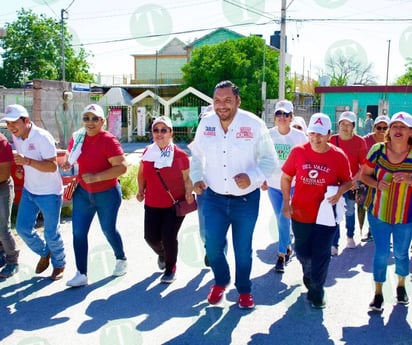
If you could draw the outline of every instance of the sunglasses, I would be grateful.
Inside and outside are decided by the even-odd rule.
[[[163,128],[159,129],[160,128],[154,128],[152,131],[155,133],[159,133],[159,132],[163,134],[166,134],[169,130],[167,128]]]
[[[94,116],[92,117],[84,116],[82,120],[84,121],[82,122],[98,122],[100,119],[100,117]]]
[[[290,113],[288,113],[280,111],[276,111],[275,114],[276,118],[277,117],[285,116],[283,117],[288,118],[290,115]]]
[[[387,130],[388,128],[389,127],[385,127],[377,126],[376,129],[379,130]]]

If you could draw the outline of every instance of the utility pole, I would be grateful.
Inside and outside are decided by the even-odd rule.
[[[61,69],[62,67],[62,81],[65,81],[65,41],[64,26],[64,22],[67,18],[68,20],[68,14],[67,10],[63,9],[61,9],[61,50],[62,64]]]
[[[285,65],[286,43],[286,0],[282,0],[281,7],[281,12],[280,47],[280,51],[279,72],[279,100],[285,99]]]
[[[389,67],[390,57],[390,52],[391,40],[388,40],[388,44],[387,59],[387,64],[386,77],[386,81],[385,86],[388,86]]]

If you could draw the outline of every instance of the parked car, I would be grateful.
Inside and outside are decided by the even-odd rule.
[[[11,172],[12,177],[14,181],[14,188],[15,192],[14,205],[18,205],[20,201],[24,183],[24,170],[21,166],[17,166],[16,164],[12,163]],[[57,158],[59,169],[63,184],[64,188],[67,188],[68,184],[77,176],[78,170],[77,164],[72,167],[69,171],[63,171],[60,167],[64,160],[67,150],[61,149],[57,149]],[[0,126],[0,132],[6,136],[13,146],[12,140],[10,134],[6,128],[3,122]],[[63,206],[68,206],[71,204],[71,200],[63,199]]]

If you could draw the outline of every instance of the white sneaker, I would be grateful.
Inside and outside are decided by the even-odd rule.
[[[122,276],[126,274],[127,272],[127,260],[123,260],[117,259],[116,262],[114,270],[112,275],[118,277],[118,276]]]
[[[336,246],[332,246],[331,249],[331,256],[337,256],[338,254],[338,248]]]
[[[347,238],[347,248],[352,249],[356,248],[356,244],[353,238]]]
[[[75,275],[71,280],[67,281],[66,285],[72,287],[77,287],[84,286],[88,284],[88,278],[85,274],[81,274],[78,270]]]

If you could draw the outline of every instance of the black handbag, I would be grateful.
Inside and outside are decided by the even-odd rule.
[[[171,198],[173,202],[176,214],[179,217],[183,217],[187,214],[196,210],[197,210],[197,203],[195,197],[193,202],[189,204],[186,200],[187,199],[179,200],[175,200],[170,191],[170,190],[165,182],[162,177],[159,169],[156,169],[156,172],[166,191],[169,195]]]

